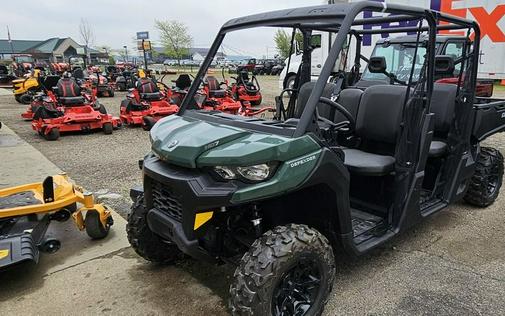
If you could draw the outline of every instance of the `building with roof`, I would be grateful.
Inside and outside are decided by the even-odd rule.
[[[85,47],[79,44],[71,38],[50,38],[46,40],[14,40],[10,41],[6,39],[0,39],[0,60],[9,60],[13,54],[30,54],[38,62],[66,62],[72,56],[85,56]],[[108,59],[108,54],[96,50],[88,47],[88,53],[90,56],[91,62],[96,62],[102,59]]]

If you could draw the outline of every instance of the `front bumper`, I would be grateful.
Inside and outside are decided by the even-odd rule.
[[[194,226],[196,214],[201,212],[218,211],[223,207],[231,205],[231,197],[238,188],[234,182],[218,182],[205,172],[197,169],[184,168],[171,165],[162,161],[155,156],[151,154],[146,156],[143,163],[144,183],[144,199],[148,212],[147,219],[150,229],[156,234],[177,244],[178,248],[185,253],[198,259],[212,260],[212,256],[199,246],[198,239],[204,236],[207,230],[207,223],[195,230]],[[132,197],[137,193],[132,192]]]

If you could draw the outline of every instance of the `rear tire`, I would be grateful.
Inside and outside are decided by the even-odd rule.
[[[140,195],[133,204],[131,211],[128,215],[126,230],[128,239],[132,247],[138,255],[149,261],[164,264],[171,264],[184,257],[182,253],[174,243],[162,239],[151,231],[147,223],[147,210],[144,205],[144,200],[143,195]]]
[[[109,123],[104,123],[103,126],[103,130],[104,134],[109,135],[113,133],[113,124],[108,122]]]
[[[250,249],[242,258],[234,274],[234,279],[230,287],[230,305],[233,315],[321,315],[331,291],[335,275],[335,262],[332,248],[326,238],[316,230],[304,225],[291,224],[286,226],[279,226],[268,232],[254,242]],[[306,304],[302,303],[300,294],[305,296],[305,300],[310,302]],[[307,313],[303,312],[299,309],[306,309]]]
[[[251,101],[251,105],[256,106],[260,105],[262,102],[262,97],[261,95],[259,99],[255,101]]]
[[[49,133],[45,134],[44,132],[44,138],[49,141],[54,141],[58,140],[60,136],[60,132],[58,128],[52,128]]]
[[[19,101],[20,103],[28,105],[29,104],[32,102],[32,95],[28,93],[26,93],[22,94],[19,98]]]
[[[142,128],[146,131],[150,131],[151,129],[155,124],[156,123],[153,117],[149,116],[147,116],[143,118]]]
[[[498,196],[502,183],[504,168],[504,159],[500,151],[494,148],[486,147],[481,147],[479,155],[477,159],[475,172],[470,180],[464,200],[468,203],[475,206],[484,207],[492,205]]]
[[[85,226],[86,232],[90,238],[95,239],[101,239],[105,238],[108,234],[110,230],[110,225],[108,222],[105,227],[102,223],[100,219],[100,215],[97,211],[93,210],[88,210],[86,213],[85,222]]]

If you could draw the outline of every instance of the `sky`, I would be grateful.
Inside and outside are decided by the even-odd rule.
[[[81,18],[87,19],[94,32],[94,46],[101,47],[105,45],[117,49],[126,45],[133,48],[135,34],[139,31],[148,31],[155,45],[160,36],[154,28],[154,20],[177,20],[186,24],[193,38],[193,47],[209,47],[221,25],[230,19],[246,15],[280,9],[322,4],[322,0],[256,0],[252,1],[234,0],[140,0],[133,1],[123,0],[89,0],[85,1],[69,0],[25,0],[22,5],[16,1],[3,1],[0,13],[0,39],[7,39],[7,25],[12,39],[30,39],[41,40],[53,37],[71,37],[81,43],[78,28]],[[225,40],[225,53],[232,55],[251,55],[255,57],[274,56],[273,30],[249,31]]]

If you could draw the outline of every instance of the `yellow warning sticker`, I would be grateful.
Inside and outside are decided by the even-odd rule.
[[[0,249],[0,259],[2,259],[8,256],[9,254],[9,250],[7,249]]]

